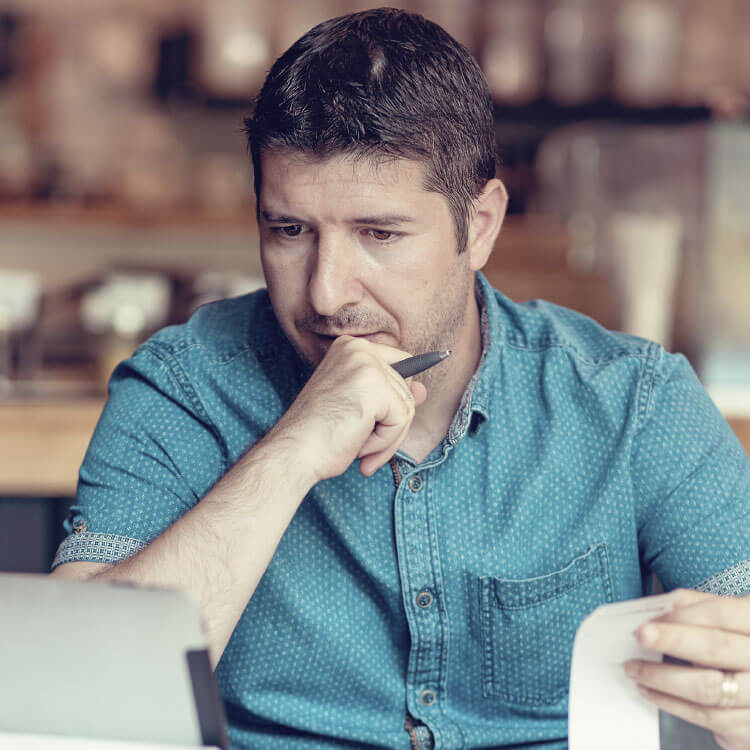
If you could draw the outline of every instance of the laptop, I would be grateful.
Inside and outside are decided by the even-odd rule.
[[[198,608],[183,592],[118,584],[72,581],[31,574],[0,574],[0,733],[46,735],[192,747],[214,746],[229,749],[220,693],[212,671]]]

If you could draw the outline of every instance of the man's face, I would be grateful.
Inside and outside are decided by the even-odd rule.
[[[357,335],[413,353],[454,348],[462,333],[468,304],[473,303],[473,276],[467,252],[458,255],[453,223],[446,198],[422,188],[423,165],[402,158],[378,164],[342,155],[325,160],[312,160],[298,153],[274,152],[262,154],[262,186],[260,204],[261,258],[273,308],[286,335],[300,355],[313,366],[318,364],[337,335]],[[424,373],[421,379],[429,386],[440,374],[440,366]]]

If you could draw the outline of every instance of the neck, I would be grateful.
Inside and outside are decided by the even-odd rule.
[[[453,348],[451,356],[438,366],[445,369],[439,378],[428,388],[427,399],[417,410],[408,435],[402,446],[403,450],[417,461],[421,461],[445,436],[455,416],[466,388],[477,368],[481,357],[482,349],[479,309],[473,293],[468,301],[463,329]]]

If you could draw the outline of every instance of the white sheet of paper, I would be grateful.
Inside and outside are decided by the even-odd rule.
[[[572,656],[569,703],[569,750],[634,750],[660,750],[658,709],[637,692],[635,685],[623,672],[623,663],[632,658],[660,661],[662,654],[639,646],[634,635],[638,627],[648,621],[672,610],[674,598],[671,593],[600,606],[582,622],[575,637]]]

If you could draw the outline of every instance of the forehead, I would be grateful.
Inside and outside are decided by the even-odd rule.
[[[335,203],[339,206],[374,203],[396,207],[405,201],[421,206],[428,203],[433,210],[436,203],[446,200],[441,195],[424,189],[425,166],[420,162],[401,158],[373,158],[346,154],[336,155],[324,159],[316,158],[301,152],[273,151],[261,153],[262,184],[261,195],[261,208],[290,208],[301,203],[310,206]]]

